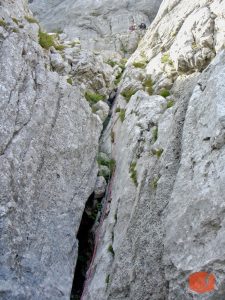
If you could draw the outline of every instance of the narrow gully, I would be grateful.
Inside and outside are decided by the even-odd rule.
[[[86,203],[79,229],[77,234],[77,238],[79,242],[78,251],[78,256],[74,275],[73,284],[71,292],[70,300],[80,300],[83,292],[86,276],[88,270],[90,266],[94,250],[95,244],[95,240],[96,226],[101,216],[101,210],[102,202],[105,196],[101,199],[96,199],[93,192]],[[107,102],[110,108],[109,114],[103,125],[102,135],[106,128],[111,118],[112,114],[112,110],[117,93],[117,88],[110,96]],[[108,183],[107,190],[109,185],[110,181]]]

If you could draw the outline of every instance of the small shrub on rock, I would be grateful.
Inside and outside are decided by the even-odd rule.
[[[108,252],[110,252],[114,258],[115,252],[114,254],[113,246],[111,245],[109,245],[108,250]]]
[[[143,69],[146,67],[147,63],[146,61],[135,61],[137,62],[133,62],[133,66],[136,68],[140,68]]]
[[[150,75],[147,75],[145,79],[144,80],[143,85],[146,89],[146,90],[150,96],[151,95],[153,94],[153,82]]]
[[[15,18],[12,18],[13,22],[17,24],[18,26],[19,24],[19,20]]]
[[[86,99],[91,105],[95,104],[99,101],[104,100],[104,96],[97,93],[89,92],[91,91],[86,91],[85,96]]]
[[[72,85],[73,83],[72,78],[68,78],[67,81],[68,84]]]
[[[138,91],[136,89],[130,88],[131,89],[127,89],[122,92],[121,95],[125,98],[126,102],[129,102],[130,98]]]
[[[111,143],[114,143],[115,141],[115,133],[112,129],[111,134]]]
[[[152,154],[157,156],[157,158],[160,158],[164,150],[162,148],[158,148],[160,149],[152,150]]]
[[[157,189],[158,182],[159,178],[154,178],[151,182],[151,187],[153,190]]]
[[[114,61],[110,59],[109,60],[108,59],[106,63],[112,67],[113,67],[118,64],[117,63],[117,62]]]
[[[109,284],[110,276],[111,275],[107,275],[105,281],[107,285]]]
[[[153,143],[155,143],[157,141],[158,137],[158,127],[154,127],[152,131],[152,135]]]
[[[125,111],[126,113],[125,109],[120,109],[119,116],[119,117],[122,123],[125,119]]]
[[[174,100],[170,99],[167,103],[167,108],[169,108],[173,107],[174,103]]]
[[[55,44],[54,37],[45,32],[44,32],[40,30],[39,31],[39,43],[41,46],[43,48],[48,50],[49,48],[53,46],[55,47]]]
[[[129,169],[130,173],[130,177],[134,183],[136,187],[137,186],[138,186],[137,178],[136,163],[137,162],[132,162],[130,166],[130,171]]]
[[[29,23],[34,24],[34,23],[39,24],[38,21],[34,18],[29,16],[25,16],[25,18]]]
[[[169,96],[170,96],[170,94],[169,90],[168,90],[164,88],[165,89],[163,89],[160,91],[160,95],[165,98]]]
[[[162,56],[161,61],[162,63],[166,64],[173,65],[173,62],[170,57],[168,53],[166,53]]]
[[[6,28],[7,27],[7,23],[2,19],[0,19],[0,26]]]

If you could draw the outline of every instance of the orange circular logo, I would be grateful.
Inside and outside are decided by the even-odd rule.
[[[215,288],[215,284],[216,280],[214,274],[210,274],[206,272],[198,272],[191,274],[189,277],[189,289],[199,294],[201,294],[213,291]]]

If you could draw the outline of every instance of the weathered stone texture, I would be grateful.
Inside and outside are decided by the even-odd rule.
[[[97,172],[96,157],[98,150],[98,141],[101,129],[101,124],[98,118],[92,114],[89,106],[77,87],[73,87],[56,73],[48,71],[49,67],[49,60],[47,51],[43,51],[38,42],[38,25],[27,22],[22,16],[23,5],[22,1],[4,1],[1,5],[0,15],[6,20],[7,26],[0,26],[0,45],[1,49],[0,64],[0,93],[1,97],[0,106],[0,208],[1,220],[0,227],[1,231],[0,294],[0,299],[69,299],[78,247],[76,237],[85,203],[94,188]],[[24,27],[19,27],[11,18],[17,18]]]

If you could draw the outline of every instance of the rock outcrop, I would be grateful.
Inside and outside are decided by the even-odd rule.
[[[97,220],[92,228],[79,231],[91,236],[95,230],[95,244],[92,258],[90,247],[84,255],[91,261],[84,288],[82,300],[165,300],[187,300],[191,299],[225,300],[225,267],[224,263],[225,231],[224,187],[225,175],[224,161],[225,149],[225,37],[225,0],[163,0],[155,20],[151,23],[161,1],[45,1],[30,1],[30,7],[36,12],[47,29],[53,31],[63,29],[66,33],[44,36],[53,41],[50,47],[40,47],[42,30],[27,8],[25,0],[0,1],[0,94],[0,195],[1,235],[0,298],[4,300],[19,299],[69,299],[77,256],[78,244],[76,237],[87,202],[86,215]],[[216,279],[216,289],[209,293],[198,294],[189,289],[188,283],[189,275],[199,271],[213,273]],[[135,52],[125,65],[124,55],[135,50],[140,37],[138,32],[126,33],[133,19],[136,23],[143,22],[151,25]],[[101,53],[90,49],[104,49],[110,52]],[[81,295],[81,285],[74,295]]]
[[[30,6],[32,10],[38,17],[48,31],[58,31],[63,30],[69,39],[76,38],[80,38],[82,47],[90,49],[117,51],[131,54],[136,48],[140,39],[143,34],[142,30],[129,33],[129,28],[134,21],[138,25],[143,22],[148,26],[154,18],[158,10],[161,0],[143,0],[139,1],[129,0],[87,0],[89,1],[77,0],[73,1],[69,0],[60,1],[34,0],[30,0]]]
[[[26,6],[25,1],[0,1],[0,45],[1,49],[0,64],[0,91],[1,95],[0,108],[0,200],[1,230],[0,299],[69,299],[77,255],[78,244],[76,236],[81,220],[86,201],[94,189],[98,170],[96,160],[98,149],[98,142],[102,126],[100,119],[92,113],[88,103],[82,95],[78,86],[67,83],[66,76],[61,76],[56,72],[51,72],[50,59],[47,50],[42,49],[38,41],[39,28]]]
[[[225,103],[224,99],[225,61],[224,45],[225,41],[224,29],[225,1],[186,1],[164,1],[156,18],[134,54],[129,60],[121,82],[112,119],[102,138],[101,149],[111,154],[116,161],[116,168],[112,183],[112,190],[110,202],[110,211],[100,230],[100,239],[92,268],[92,275],[87,280],[84,299],[111,299],[159,300],[168,299],[224,299],[225,294],[224,283],[225,278],[224,255],[224,178],[225,174],[222,160],[225,145],[224,132]],[[216,290],[200,295],[191,291],[188,286],[189,275],[199,271],[213,273],[216,278]],[[110,144],[113,136],[112,151]]]

